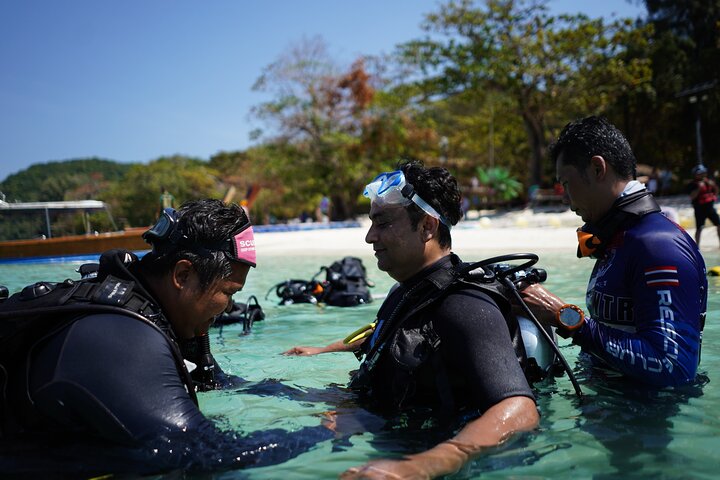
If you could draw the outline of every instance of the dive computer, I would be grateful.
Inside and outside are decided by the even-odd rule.
[[[578,306],[571,304],[565,304],[558,309],[556,316],[559,326],[565,330],[571,332],[578,330],[585,322],[585,318],[583,310]]]

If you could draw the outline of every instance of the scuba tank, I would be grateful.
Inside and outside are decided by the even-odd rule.
[[[526,355],[529,363],[534,363],[533,369],[538,367],[543,377],[550,373],[555,365],[555,353],[546,338],[540,332],[538,326],[525,316],[517,315],[516,318],[518,322],[521,334]],[[555,333],[550,329],[552,339],[555,341]],[[549,328],[543,328],[547,332]]]
[[[583,393],[570,367],[558,347],[554,329],[542,325],[529,308],[520,295],[518,285],[523,282],[528,284],[544,282],[548,276],[544,270],[531,267],[540,259],[537,255],[529,253],[518,253],[495,257],[470,264],[464,268],[462,273],[471,277],[480,272],[481,277],[487,279],[495,278],[506,287],[508,295],[512,297],[523,310],[525,316],[517,315],[528,359],[533,359],[541,369],[546,366],[545,374],[550,373],[550,367],[566,372],[577,396],[583,398]],[[520,265],[511,266],[500,262],[527,260]]]

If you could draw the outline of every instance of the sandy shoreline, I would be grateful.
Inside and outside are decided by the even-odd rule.
[[[453,250],[460,252],[464,250],[471,251],[483,249],[488,250],[524,251],[532,246],[534,250],[562,250],[573,251],[576,245],[575,228],[561,227],[563,228],[533,227],[519,228],[515,227],[501,228],[485,228],[479,226],[475,228],[458,228],[453,231]],[[336,255],[362,255],[370,252],[371,248],[364,240],[367,228],[342,228],[327,230],[311,230],[288,232],[256,233],[256,243],[259,254],[286,255],[296,256],[305,254],[332,253]]]
[[[452,231],[453,248],[455,252],[486,250],[509,252],[532,251],[563,251],[574,253],[577,246],[576,230],[582,221],[570,211],[541,213],[524,210],[500,215],[476,216],[470,220],[459,223]],[[315,255],[325,253],[337,256],[370,254],[371,248],[364,240],[368,225],[368,219],[359,219],[362,227],[256,233],[256,241],[259,255]],[[708,225],[703,232],[702,241],[702,250],[717,250],[720,244],[714,227]],[[679,209],[677,213],[680,225],[687,229],[690,235],[694,235],[694,223],[691,209]]]

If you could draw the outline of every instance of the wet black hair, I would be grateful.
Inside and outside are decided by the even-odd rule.
[[[163,250],[162,254],[153,251],[147,254],[141,259],[140,266],[147,274],[161,276],[171,271],[177,262],[184,259],[190,261],[197,274],[202,287],[207,287],[219,280],[229,277],[232,273],[233,260],[224,252],[212,250],[197,251],[185,245],[215,245],[231,237],[250,222],[244,210],[237,204],[225,204],[215,198],[185,202],[178,210],[178,223],[177,228],[189,241],[168,250]]]
[[[398,163],[397,169],[402,170],[408,183],[412,185],[417,194],[454,226],[462,217],[461,196],[456,179],[452,176],[448,170],[442,167],[434,167],[426,168],[420,160],[414,159],[405,159]],[[416,230],[419,223],[426,214],[423,210],[414,203],[410,203],[406,208],[410,217],[412,227]],[[442,221],[439,226],[439,233],[438,240],[441,247],[450,248],[452,244],[450,230]]]
[[[563,153],[563,164],[572,165],[583,175],[593,156],[602,156],[619,176],[624,179],[636,179],[636,159],[628,142],[620,130],[603,117],[597,116],[589,116],[570,122],[564,127],[557,140],[549,147],[551,159],[556,162],[558,157]]]

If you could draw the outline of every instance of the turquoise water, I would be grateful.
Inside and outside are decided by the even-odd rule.
[[[579,402],[566,375],[536,388],[542,419],[539,431],[513,440],[506,445],[480,457],[453,478],[717,478],[717,463],[712,452],[720,451],[720,421],[714,410],[720,406],[720,391],[715,376],[720,367],[720,347],[716,342],[720,328],[715,322],[720,316],[720,277],[709,277],[710,295],[700,370],[706,380],[681,392],[649,393],[612,379],[598,379],[576,361],[578,349],[561,339],[561,349],[575,372],[587,398]],[[330,394],[327,385],[344,384],[358,363],[352,354],[335,353],[312,357],[285,357],[279,353],[295,345],[321,345],[334,341],[373,319],[380,302],[355,308],[321,307],[310,305],[277,306],[274,291],[266,301],[263,296],[273,284],[289,278],[309,279],[323,265],[329,265],[336,257],[320,255],[291,258],[264,256],[262,266],[250,273],[245,291],[235,295],[237,301],[246,301],[249,295],[257,295],[265,311],[267,320],[255,324],[251,334],[243,337],[240,324],[212,331],[213,352],[225,371],[255,382],[273,378],[302,392],[327,392],[310,397],[298,398],[258,395],[245,390],[200,393],[201,410],[220,425],[243,433],[266,428],[282,428],[289,431],[319,424],[327,411],[336,409],[342,394]],[[354,435],[340,442],[328,441],[318,444],[314,449],[280,465],[206,475],[201,478],[300,479],[336,478],[340,472],[374,458],[395,456],[403,447],[383,442],[370,433]],[[570,253],[540,253],[539,266],[549,271],[546,286],[568,302],[584,304],[584,290],[593,262],[575,259]],[[77,262],[49,264],[0,264],[0,282],[14,291],[37,280],[76,278]],[[370,277],[378,285],[372,291],[377,295],[385,294],[393,282],[376,268],[371,254],[362,257]],[[479,260],[499,252],[459,252],[465,260]],[[707,266],[720,265],[720,253],[704,252]]]

